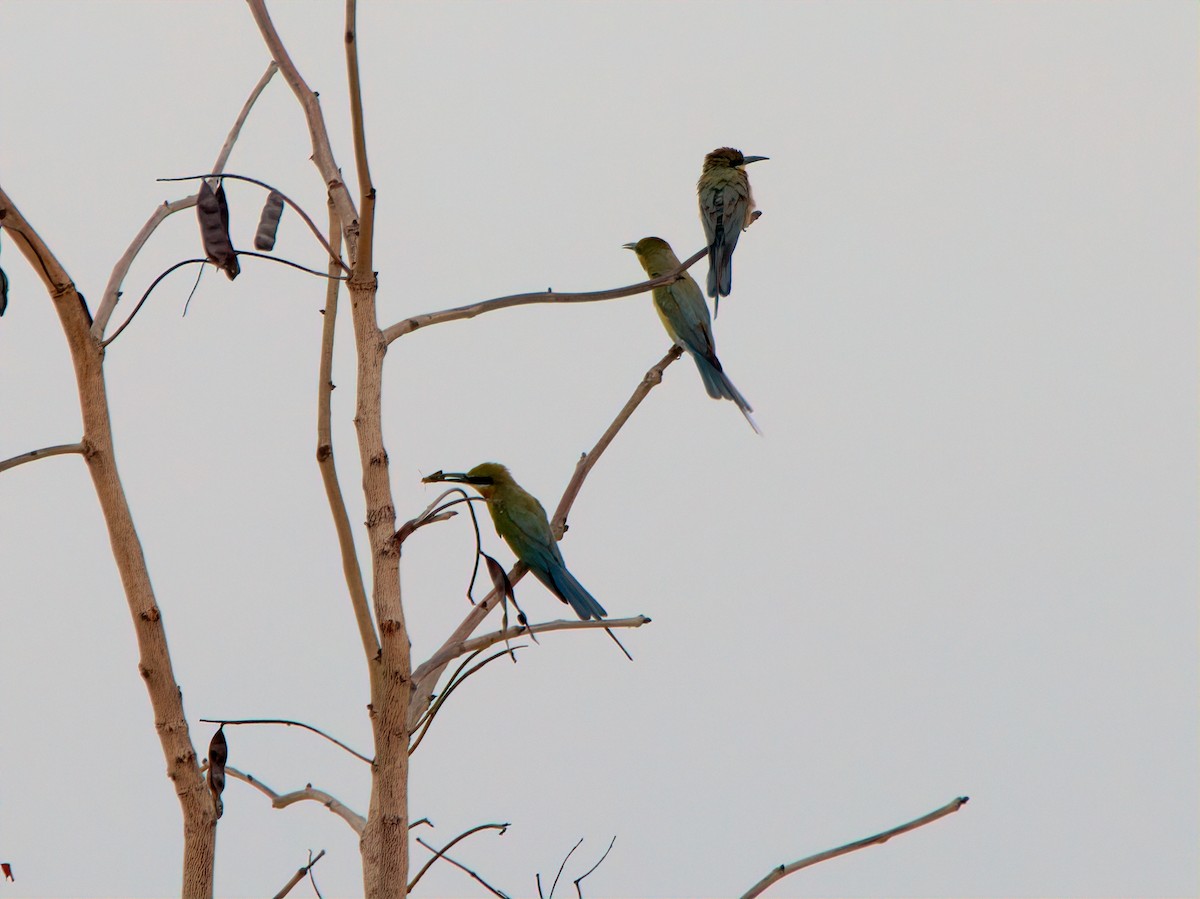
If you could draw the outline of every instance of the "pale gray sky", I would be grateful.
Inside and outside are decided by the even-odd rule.
[[[771,896],[1194,896],[1197,892],[1197,10],[1192,3],[364,3],[360,31],[372,166],[379,193],[380,308],[385,321],[510,292],[615,287],[642,275],[623,243],[656,233],[686,256],[703,244],[693,191],[704,153],[725,143],[772,159],[750,169],[763,217],[743,239],[716,332],[720,356],[766,433],[757,439],[731,404],[709,401],[691,364],[674,365],[590,477],[562,550],[572,570],[614,615],[648,613],[654,625],[627,636],[632,665],[601,634],[557,634],[459,690],[413,762],[412,815],[433,818],[441,841],[480,821],[512,821],[505,837],[478,836],[457,854],[511,895],[528,895],[580,836],[578,876],[617,834],[613,855],[586,884],[589,897],[737,896],[774,865],[869,834],[970,794],[965,810],[912,835],[793,876]],[[320,281],[249,259],[236,283],[208,272],[183,319],[190,273],[169,278],[110,352],[108,371],[121,466],[151,567],[189,717],[296,716],[369,750],[364,669],[313,454]],[[62,456],[0,475],[0,858],[16,866],[0,897],[163,897],[178,891],[180,822],[136,664],[133,635],[90,483],[80,459]],[[6,3],[1,5],[0,180],[92,301],[153,205],[185,192],[154,178],[206,171],[267,56],[243,3]],[[563,308],[523,307],[411,334],[388,355],[386,432],[400,517],[411,517],[435,495],[420,475],[498,459],[548,505],[667,342],[646,297]],[[7,240],[0,258],[13,286],[0,328],[0,458],[80,436],[66,346],[41,285]],[[235,781],[218,834],[218,895],[271,895],[314,848],[328,850],[316,873],[327,897],[361,893],[356,838],[316,803],[279,811]],[[406,545],[402,581],[418,660],[463,616],[472,542],[466,522],[425,529]],[[256,106],[228,169],[276,183],[319,217],[324,200],[299,107],[278,80]],[[360,763],[302,732],[233,731],[230,762],[284,791],[312,782],[365,812],[368,776]],[[340,3],[274,3],[276,21],[323,107],[349,173]],[[200,252],[193,215],[164,226],[125,283],[128,303],[167,265]],[[349,330],[343,325],[336,364],[337,451],[358,521]],[[230,183],[235,240],[248,246],[262,195]],[[481,896],[465,874],[442,866],[422,883],[422,896]],[[322,253],[287,213],[277,252],[319,267]],[[517,593],[534,618],[560,618],[564,607],[529,581]],[[487,528],[487,549],[506,562],[512,555]]]

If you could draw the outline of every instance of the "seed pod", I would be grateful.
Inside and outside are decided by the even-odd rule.
[[[1,267],[0,270],[0,317],[4,314],[7,306],[9,281],[7,276]]]
[[[277,231],[284,206],[283,195],[273,189],[269,194],[263,207],[254,240],[254,247],[261,251],[271,251],[274,247]]]
[[[211,739],[208,751],[208,758],[209,764],[207,774],[208,786],[213,796],[217,819],[221,817],[223,812],[223,803],[220,797],[225,787],[225,767],[228,757],[228,747],[221,725]]]
[[[500,596],[502,600],[511,599],[515,601],[515,596],[512,585],[505,570],[496,559],[485,553],[481,553],[484,559],[495,590]]]
[[[202,180],[198,194],[197,213],[204,250],[209,260],[226,273],[227,277],[232,280],[241,272],[229,233],[229,211],[223,187],[220,183],[214,193],[207,181]]]

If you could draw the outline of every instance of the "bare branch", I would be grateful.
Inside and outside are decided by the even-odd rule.
[[[226,766],[225,771],[228,776],[246,783],[257,789],[269,798],[274,808],[282,809],[298,802],[309,800],[318,802],[347,822],[360,836],[366,825],[366,819],[349,808],[329,793],[315,788],[310,784],[303,789],[280,795],[260,780],[231,766]]]
[[[577,891],[578,899],[582,899],[581,882],[593,873],[607,858],[615,844],[616,835],[614,835],[609,845],[599,860],[587,871],[573,881]]]
[[[478,302],[437,312],[413,316],[390,326],[383,330],[384,339],[389,343],[406,334],[421,328],[452,321],[472,318],[484,313],[511,307],[539,303],[566,303],[593,302],[633,296],[678,280],[681,274],[705,256],[708,252],[706,247],[687,259],[677,268],[659,277],[624,287],[600,291],[573,293],[558,293],[551,291],[512,295]]]
[[[674,347],[646,373],[628,401],[591,451],[582,456],[555,512],[551,525],[560,539],[565,530],[566,519],[588,473],[624,424],[654,386],[661,382],[664,369],[681,356],[679,347]],[[410,724],[420,717],[429,701],[432,687],[448,662],[462,653],[453,648],[463,645],[499,600],[501,595],[494,588],[485,598],[472,608],[438,651],[413,671],[412,705],[409,711]],[[529,569],[519,561],[508,573],[510,583],[515,585]]]
[[[645,614],[619,619],[579,620],[558,620],[525,626],[520,625],[497,631],[459,642],[445,645],[421,667],[432,666],[443,666],[456,658],[508,640],[519,638],[523,636],[554,631],[617,628],[637,628],[652,622]]]
[[[503,835],[511,824],[507,823],[489,823],[475,826],[460,834],[453,839],[441,849],[436,851],[433,857],[429,859],[407,886],[409,894],[429,868],[450,849],[459,842],[468,837],[484,830],[497,830],[499,835]]]
[[[34,460],[62,454],[84,454],[87,450],[81,442],[70,444],[58,445],[37,449],[0,461],[0,472],[5,471]]]
[[[917,819],[872,836],[783,865],[778,866],[743,895],[740,899],[754,899],[766,891],[770,886],[787,876],[805,867],[876,844],[881,844],[898,835],[918,828],[957,811],[968,801],[969,797],[957,797],[942,807]]]
[[[205,719],[198,720],[204,723],[216,723],[222,726],[274,724],[288,726],[296,726],[314,733],[333,743],[368,764],[374,763],[372,759],[358,752],[346,744],[315,727],[298,721],[286,719],[243,719],[239,720],[225,719]]]
[[[451,678],[436,700],[413,730],[419,729],[409,748],[410,755],[415,751],[423,740],[437,714],[441,709],[450,695],[469,677],[493,661],[506,656],[512,656],[515,662],[515,651],[527,647],[519,644],[492,655],[463,672],[463,668],[483,650],[478,650],[469,657]]]
[[[557,885],[565,867],[570,858],[583,842],[582,836],[579,841],[574,845],[564,858],[553,882],[551,886],[549,894],[545,899],[552,899]],[[539,892],[539,897],[541,894],[540,875],[539,873],[537,880]]]
[[[583,485],[585,479],[600,457],[649,392],[661,382],[665,369],[682,355],[682,349],[675,344],[660,361],[648,371],[625,405],[590,452],[582,455],[555,512],[551,522],[553,532],[559,540],[566,531],[567,516]]]
[[[346,0],[344,36],[354,151],[361,209],[359,251],[355,261],[355,273],[361,279],[371,279],[373,275],[373,230],[375,203],[375,193],[368,163],[357,47],[356,0]]]
[[[512,899],[508,895],[490,885],[475,872],[456,860],[444,854],[441,857],[446,861],[452,864],[469,875],[492,893],[500,899]],[[418,837],[415,841],[431,851],[435,851],[433,846]]]
[[[329,138],[317,96],[303,79],[287,51],[266,9],[265,0],[247,0],[252,15],[268,49],[305,113],[313,149],[313,161],[325,182],[338,214],[349,255],[352,260],[357,259],[359,236],[358,213],[342,179],[339,168],[334,159]]]
[[[272,60],[267,67],[244,104],[219,153],[213,167],[213,172],[219,174],[223,171],[242,128],[253,106],[274,75],[278,68]]]
[[[448,495],[464,492],[458,488],[453,488],[442,492],[421,514],[406,522],[397,530],[396,539],[397,544],[401,544],[413,533],[420,528],[433,523],[448,520],[455,516],[455,512],[437,508]],[[473,501],[473,497],[465,497],[465,500],[456,501]]]
[[[114,267],[104,291],[91,331],[93,338],[101,339],[118,302],[120,288],[135,258],[162,221],[174,213],[195,206],[198,196],[193,195],[188,197],[158,206]],[[277,66],[272,62],[261,77],[244,104],[219,153],[212,171],[218,174],[223,171],[235,143],[252,107],[275,73]]]
[[[308,864],[300,868],[280,891],[276,893],[273,899],[282,899],[307,875],[315,865],[325,854],[325,850],[321,850],[315,858],[311,858],[311,850],[310,853],[310,860]]]
[[[331,399],[334,386],[332,379],[332,360],[340,284],[335,280],[329,280],[327,287],[319,365],[316,456],[337,538],[345,580],[366,658],[370,661],[378,656],[380,649],[354,541],[353,532],[336,470],[332,438]],[[335,210],[330,203],[329,212],[329,242],[331,249],[340,245],[341,233]],[[332,276],[335,268],[336,249],[331,255],[329,271]]]

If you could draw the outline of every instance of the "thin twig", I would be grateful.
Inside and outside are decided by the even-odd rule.
[[[598,861],[587,871],[573,881],[577,891],[577,895],[578,899],[583,899],[580,885],[583,880],[599,868],[608,856],[615,844],[616,835],[614,835],[608,847]]]
[[[177,262],[158,275],[145,291],[130,314],[111,336],[102,341],[101,346],[106,347],[114,341],[129,325],[145,303],[151,293],[163,279],[174,271],[186,265],[193,264],[203,265],[209,263],[207,258],[194,258]]]
[[[0,472],[5,471],[34,460],[62,454],[84,454],[86,449],[82,443],[74,443],[40,448],[23,453],[0,462]]]
[[[336,468],[333,449],[331,399],[334,386],[332,379],[332,362],[340,283],[331,279],[327,286],[319,364],[316,456],[337,538],[345,581],[366,659],[370,662],[379,656],[380,646],[373,620],[355,545],[353,532]],[[341,230],[333,205],[329,203],[329,243],[331,248],[340,246]],[[332,276],[335,268],[336,251],[330,255],[329,271]]]
[[[96,339],[102,338],[110,318],[119,300],[121,286],[134,260],[161,222],[174,213],[196,205],[197,194],[158,206],[114,267],[101,299],[100,305],[92,325],[91,334]],[[219,153],[213,168],[213,173],[222,173],[235,143],[251,109],[277,69],[275,63],[271,62],[245,102]]]
[[[417,749],[427,733],[436,715],[449,697],[465,679],[478,671],[491,662],[507,656],[515,656],[515,651],[527,647],[519,644],[515,646],[511,646],[500,652],[496,653],[473,666],[460,676],[456,673],[451,679],[418,725],[419,731],[410,746],[409,751],[410,756]],[[475,658],[482,650],[471,655],[468,660]]]
[[[554,899],[554,892],[558,887],[558,879],[563,876],[563,870],[574,855],[576,850],[583,845],[583,839],[581,836],[579,841],[573,846],[563,859],[563,863],[558,866],[558,874],[554,875],[554,881],[550,886],[550,895],[547,895],[546,899]],[[541,883],[538,883],[538,892],[541,893]]]
[[[318,899],[323,899],[321,892],[315,880],[315,877],[312,866],[316,862],[315,858],[310,864],[308,870],[308,877],[311,885]],[[311,859],[311,850],[309,850],[310,857]],[[321,854],[325,854],[323,849]]]
[[[231,766],[226,765],[225,771],[228,776],[246,783],[257,789],[269,798],[274,808],[282,809],[301,801],[309,800],[318,802],[346,821],[349,826],[361,835],[366,825],[366,819],[348,807],[329,793],[315,788],[310,784],[303,789],[280,795],[260,780]]]
[[[625,423],[654,386],[661,382],[664,370],[682,354],[678,346],[673,348],[646,373],[628,401],[591,451],[582,456],[556,510],[552,524],[556,534],[561,536],[565,529],[566,519],[588,473]],[[499,592],[493,589],[477,606],[473,607],[440,648],[413,672],[413,688],[409,718],[411,722],[421,715],[430,700],[430,689],[448,663],[464,652],[456,651],[478,627],[500,598]],[[528,570],[524,563],[518,562],[508,573],[510,584],[516,585]]]
[[[805,867],[876,844],[882,844],[893,837],[920,827],[959,810],[970,798],[964,796],[955,799],[935,811],[909,822],[872,836],[783,865],[779,865],[743,895],[740,899],[755,899],[776,882]]]
[[[475,872],[461,863],[447,855],[443,854],[441,857],[445,860],[466,873],[500,899],[512,899],[508,895],[492,886]],[[431,851],[436,851],[433,846],[418,837],[415,841]]]
[[[325,854],[325,850],[321,850],[315,858],[312,858],[310,849],[310,860],[308,864],[300,868],[284,886],[280,891],[276,893],[273,899],[283,899],[291,890],[297,884],[310,872],[312,868]]]
[[[432,865],[457,843],[474,834],[486,830],[497,830],[499,835],[503,835],[511,824],[507,823],[489,823],[475,826],[460,834],[450,841],[441,849],[436,851],[433,857],[428,860],[407,886],[407,891],[410,893],[421,878]]]
[[[470,503],[477,501],[485,501],[480,497],[468,496],[462,488],[453,488],[443,492],[419,515],[403,524],[397,531],[395,539],[397,544],[401,544],[418,529],[432,523],[448,520],[455,516],[456,512],[446,511],[449,507],[462,502]],[[447,496],[455,493],[463,495],[461,499],[448,504],[443,507],[438,507]]]
[[[520,625],[486,634],[457,643],[444,646],[425,664],[444,665],[458,657],[509,640],[529,635],[553,631],[616,628],[637,628],[652,622],[645,614],[621,619],[576,620],[558,620],[529,625]]]
[[[251,725],[272,724],[288,726],[296,726],[314,733],[333,743],[368,764],[374,763],[372,759],[360,753],[334,737],[315,727],[298,721],[286,719],[243,719],[239,720],[221,719],[198,719],[204,723],[216,723],[223,726],[228,725]]]
[[[472,318],[485,313],[516,306],[540,303],[569,303],[592,302],[629,297],[678,280],[681,274],[705,256],[708,252],[706,247],[694,254],[670,272],[658,277],[624,287],[591,292],[561,293],[550,291],[512,295],[478,302],[441,311],[414,316],[393,324],[383,330],[384,339],[389,343],[406,334],[421,328],[452,321]]]

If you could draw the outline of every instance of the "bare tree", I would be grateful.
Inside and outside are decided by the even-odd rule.
[[[409,758],[445,701],[464,679],[513,649],[512,640],[562,630],[641,627],[650,620],[643,616],[595,621],[519,622],[480,634],[482,623],[526,573],[523,564],[493,577],[493,589],[475,605],[429,657],[413,664],[399,577],[402,544],[415,530],[448,519],[460,501],[442,496],[416,517],[398,524],[382,427],[382,367],[391,343],[416,330],[526,304],[592,302],[633,295],[673,281],[707,253],[702,247],[674,271],[656,279],[614,289],[574,294],[550,292],[506,296],[381,324],[377,315],[374,240],[375,193],[369,165],[357,52],[355,0],[347,0],[344,39],[352,121],[354,190],[348,186],[333,152],[319,101],[291,59],[262,0],[247,0],[271,61],[242,108],[210,172],[198,174],[199,192],[156,208],[114,267],[94,315],[62,262],[0,185],[0,225],[44,284],[66,336],[79,392],[83,426],[79,441],[32,450],[0,463],[0,471],[53,455],[79,454],[88,468],[108,530],[139,647],[139,667],[149,695],[167,769],[181,806],[184,840],[181,896],[191,899],[212,897],[216,825],[221,813],[220,789],[226,775],[254,786],[279,809],[301,801],[319,802],[341,817],[360,837],[365,895],[374,899],[403,898],[436,859],[456,864],[446,853],[460,840],[480,830],[503,830],[504,824],[479,825],[446,844],[413,877],[409,856],[412,826],[408,808]],[[252,774],[225,765],[223,752],[213,748],[207,762],[198,755],[187,723],[168,647],[165,618],[152,588],[146,562],[115,461],[104,365],[110,346],[138,312],[147,295],[129,309],[121,325],[109,328],[122,299],[121,287],[132,263],[167,217],[200,204],[201,221],[214,229],[205,239],[206,261],[236,276],[238,255],[221,235],[221,177],[250,179],[224,172],[228,156],[260,92],[278,71],[306,115],[315,167],[328,192],[328,226],[323,234],[306,212],[272,192],[275,220],[285,201],[301,215],[329,256],[318,382],[317,460],[335,528],[347,592],[358,629],[369,687],[373,745],[368,755],[333,741],[371,765],[371,791],[365,814],[313,785],[279,794]],[[355,553],[353,532],[334,463],[331,406],[333,345],[342,285],[348,293],[356,351],[355,422],[371,569],[363,573]],[[601,455],[682,351],[674,346],[644,373],[625,404],[590,451],[582,455],[551,519],[556,538],[562,539],[572,505]],[[966,799],[957,799],[921,819],[851,845],[775,869],[745,895],[755,896],[793,870],[888,838],[955,811]],[[296,873],[283,892],[311,870],[319,855]],[[502,643],[509,647],[480,659],[483,652]],[[269,722],[225,721],[225,725]]]

